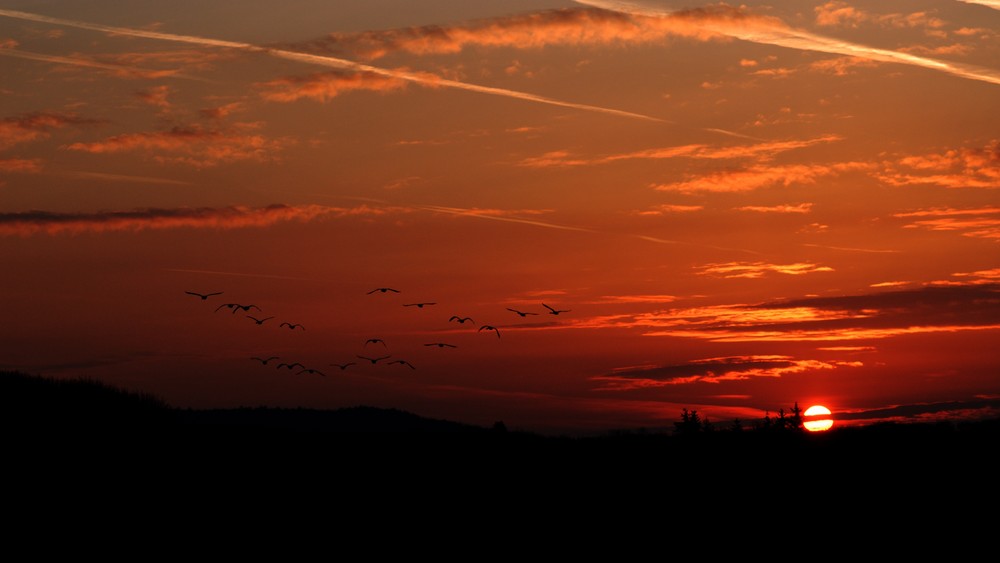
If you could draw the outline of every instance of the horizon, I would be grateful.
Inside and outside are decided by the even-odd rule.
[[[244,1],[236,12],[219,1],[68,4],[20,0],[0,5],[0,247],[8,273],[0,284],[0,368],[62,379],[86,378],[159,397],[175,409],[389,407],[435,419],[548,433],[672,427],[684,408],[722,424],[820,404],[833,410],[834,427],[883,421],[979,420],[1000,417],[1000,357],[992,350],[1000,332],[1000,114],[1000,9],[994,3],[953,0],[762,2],[738,5],[597,1],[379,2],[368,4],[291,0],[279,19],[262,0]]]

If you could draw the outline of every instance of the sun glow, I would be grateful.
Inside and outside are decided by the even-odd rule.
[[[814,405],[806,409],[803,414],[804,423],[803,424],[806,429],[811,432],[816,432],[829,430],[833,425],[832,413],[828,408],[818,405]]]

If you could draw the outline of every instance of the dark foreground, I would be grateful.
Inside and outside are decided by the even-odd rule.
[[[411,491],[506,489],[516,487],[586,494],[599,490],[636,494],[691,493],[691,487],[710,487],[711,494],[764,494],[773,487],[806,491],[832,502],[838,492],[859,486],[902,495],[914,488],[980,495],[997,490],[994,479],[1000,435],[1000,421],[921,424],[884,424],[836,429],[816,435],[800,431],[717,431],[686,435],[644,432],[616,432],[594,437],[557,437],[429,419],[401,411],[361,407],[332,411],[256,408],[210,411],[175,410],[154,397],[125,392],[92,382],[56,381],[9,372],[0,374],[0,420],[9,469],[25,471],[25,476],[56,473],[66,476],[90,475],[125,482],[189,482],[200,489],[213,483],[221,489],[250,480],[259,489],[327,490],[335,484],[351,494],[366,490],[375,496],[402,487]]]

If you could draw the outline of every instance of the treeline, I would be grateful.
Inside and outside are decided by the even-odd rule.
[[[720,430],[732,432],[741,432],[747,429],[747,424],[739,418],[735,418],[728,423],[719,427],[708,418],[700,416],[697,411],[684,408],[681,414],[680,421],[674,422],[674,432],[678,435],[688,435],[714,432]],[[752,421],[749,426],[750,430],[761,432],[769,432],[804,431],[804,425],[801,409],[796,401],[787,414],[783,408],[779,409],[777,416],[772,417],[769,410],[762,419]]]

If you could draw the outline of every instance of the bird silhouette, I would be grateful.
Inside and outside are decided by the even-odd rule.
[[[335,364],[337,363],[330,364],[330,366],[334,366],[339,368],[343,371],[344,369],[345,371],[347,367],[354,365],[356,365],[357,364],[353,362],[349,362],[345,364]]]
[[[520,316],[525,317],[529,315],[538,315],[538,313],[530,312],[524,312],[511,308],[507,308],[508,311],[510,311],[514,312]]]
[[[549,309],[550,314],[554,315],[558,315],[565,312],[570,312],[570,310],[558,310],[551,307],[544,303],[541,304],[548,309]]]
[[[300,363],[296,362],[292,363],[280,363],[277,365],[277,369],[281,369],[283,367],[290,370],[296,368],[294,367],[298,367],[305,368],[305,366]]]
[[[275,318],[272,316],[273,317],[268,317],[261,319],[248,315],[247,314],[247,318],[249,318],[255,321],[257,325],[262,325],[265,321]]]
[[[308,368],[297,372],[297,375],[305,373],[316,374],[326,377],[326,374],[320,371],[314,369]]]
[[[366,341],[364,345],[365,347],[370,343],[374,344],[375,343],[381,343],[383,346],[387,348],[387,346],[385,342],[380,338],[371,338],[367,340]]]
[[[275,356],[271,356],[267,358],[253,357],[249,359],[260,361],[263,365],[267,365],[269,361],[275,359],[279,359],[279,357]]]
[[[241,310],[247,312],[252,308],[257,309],[258,311],[262,310],[257,306],[252,304],[249,305],[233,304],[233,315],[238,311],[236,310]]]
[[[366,293],[370,295],[377,292],[385,293],[387,292],[400,293],[400,291],[392,288],[387,287],[383,287],[381,288],[376,288]]]
[[[387,359],[392,356],[386,355],[388,356],[382,356],[374,358],[358,355],[357,357],[361,359],[364,359],[370,361],[373,365],[377,363],[378,361],[382,360]]]
[[[286,322],[282,322],[284,323],[281,323],[280,327],[288,326],[289,328],[293,330],[297,328],[302,328],[300,329],[304,330],[304,328],[301,324],[297,324]]]
[[[232,309],[235,314],[235,308],[239,305],[235,303],[226,303],[221,305],[216,308],[215,312],[223,308],[227,308]]]
[[[478,332],[480,332],[484,330],[491,330],[495,332],[499,340],[500,336],[500,333],[498,329],[494,326],[490,325],[484,325],[479,328]]]
[[[407,366],[411,368],[412,369],[416,369],[413,365],[408,362],[404,360],[396,360],[389,362],[390,366],[392,364],[402,364]]]
[[[455,345],[441,342],[437,342],[435,343],[427,343],[423,345],[426,346],[436,346],[440,348],[446,348],[444,347],[453,348],[457,348],[457,346]]]
[[[434,305],[437,303],[433,302],[419,302],[421,303],[416,303],[404,304],[405,307],[415,306],[419,308],[422,308],[427,305]]]
[[[453,316],[449,319],[449,322],[453,321],[457,321],[458,323],[463,324],[466,322],[470,322],[475,325],[474,320],[469,317],[465,317]]]
[[[207,300],[210,296],[220,295],[224,292],[217,292],[205,294],[189,291],[185,291],[185,293],[191,295],[199,297],[203,300]]]

